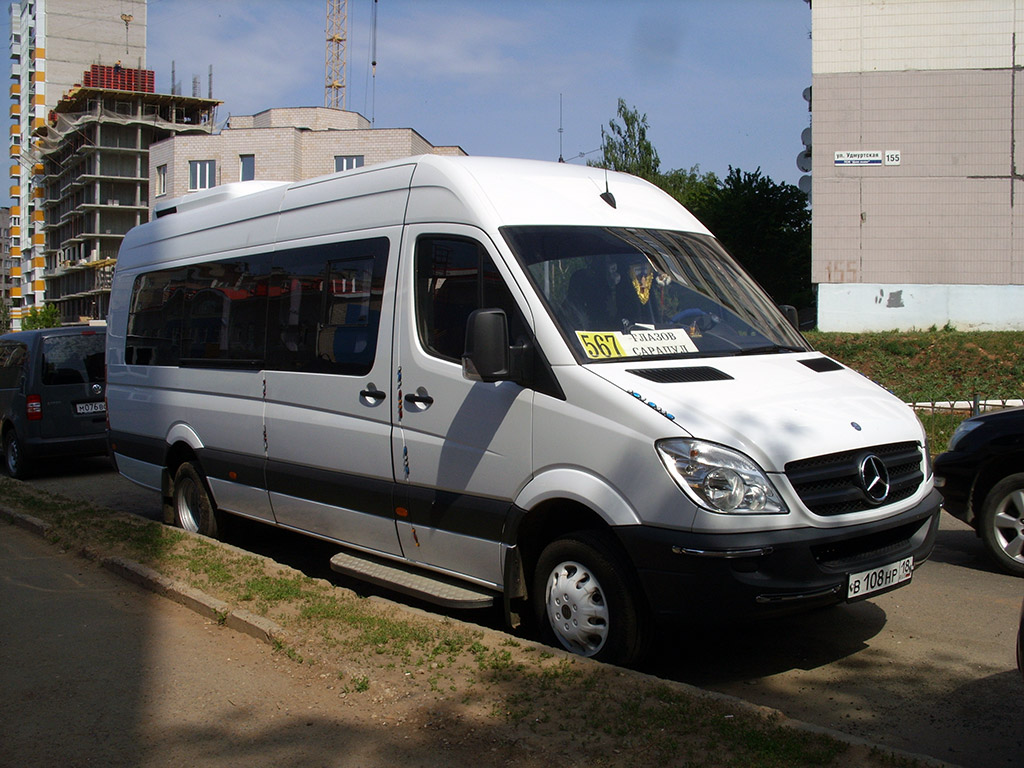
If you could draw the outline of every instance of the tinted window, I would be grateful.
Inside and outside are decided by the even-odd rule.
[[[266,367],[271,369],[357,375],[370,371],[375,355],[388,249],[387,238],[365,240],[286,250],[234,260],[225,260],[157,271],[136,278],[129,315],[126,363],[145,365],[196,365],[222,367]]]
[[[42,385],[53,385],[78,384],[104,381],[105,375],[104,365],[105,361],[105,335],[101,333],[86,332],[82,334],[55,336],[44,338],[42,346]]]
[[[0,388],[13,388],[18,386],[27,354],[27,349],[24,343],[9,342],[0,344]]]
[[[386,237],[283,251],[276,254],[270,291],[269,312],[271,332],[267,344],[267,367],[272,369],[360,375],[369,372],[375,358],[389,242]]]
[[[125,361],[130,364],[177,365],[182,363],[204,365],[217,363],[255,365],[262,360],[266,325],[266,298],[269,280],[269,256],[259,256],[240,260],[228,260],[158,271],[138,277],[135,282],[129,317]]]
[[[483,247],[470,240],[440,237],[426,237],[418,240],[416,254],[416,298],[418,330],[421,342],[427,350],[445,359],[460,362],[464,351],[467,321],[471,311],[483,308],[499,308],[505,310],[509,323],[510,338],[514,341],[525,334],[525,324],[506,285]]]

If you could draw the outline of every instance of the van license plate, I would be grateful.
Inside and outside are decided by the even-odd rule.
[[[890,588],[910,580],[913,574],[913,557],[909,557],[900,561],[859,573],[851,574],[849,578],[847,599],[852,600],[861,598]]]
[[[97,402],[85,402],[76,404],[75,409],[77,414],[83,414],[102,413],[106,411],[106,404],[102,401]]]

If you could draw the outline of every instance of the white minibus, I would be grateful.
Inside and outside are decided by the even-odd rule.
[[[861,599],[907,584],[933,547],[939,510],[923,428],[909,407],[859,374],[816,352],[704,226],[667,194],[636,177],[578,165],[491,158],[421,156],[294,183],[246,182],[218,187],[157,205],[154,220],[127,233],[117,261],[108,320],[108,405],[112,453],[123,476],[163,494],[167,521],[215,537],[236,515],[336,542],[334,569],[449,606],[503,604],[510,623],[530,614],[546,639],[587,657],[635,663],[660,627],[761,616]]]

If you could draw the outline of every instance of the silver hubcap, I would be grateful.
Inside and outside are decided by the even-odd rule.
[[[186,478],[181,480],[176,495],[176,507],[178,519],[183,529],[194,533],[199,531],[198,518],[198,490],[195,484],[191,479]]]
[[[608,611],[601,586],[590,571],[577,562],[568,561],[560,564],[553,570],[548,580],[546,596],[547,611],[550,623],[561,644],[568,650],[584,656],[593,656],[601,650],[608,637]]]
[[[1024,564],[1024,490],[1016,490],[1004,497],[1000,502],[994,516],[993,527],[996,541],[1006,555],[1020,563]]]

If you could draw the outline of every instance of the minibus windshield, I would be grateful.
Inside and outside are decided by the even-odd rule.
[[[526,270],[566,338],[582,358],[589,361],[632,359],[662,359],[804,351],[811,348],[761,289],[712,236],[694,233],[626,228],[555,226],[503,227],[504,237]]]

